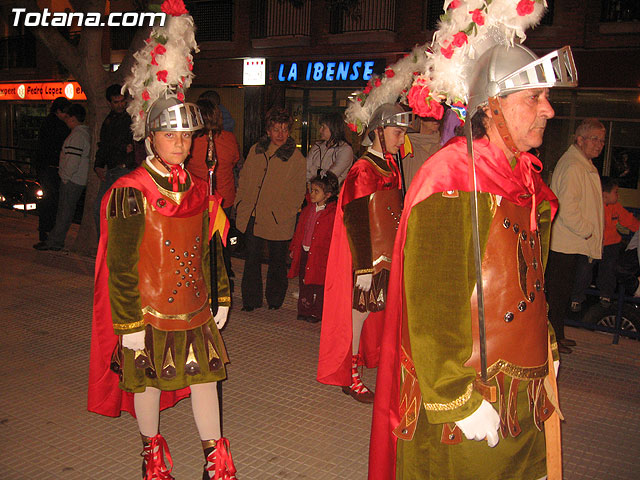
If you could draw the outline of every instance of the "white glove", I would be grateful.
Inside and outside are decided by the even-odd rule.
[[[136,351],[145,349],[145,330],[137,332],[123,335],[122,340],[123,347]]]
[[[554,370],[555,372],[555,376],[557,377],[559,369],[560,363],[560,361],[558,360],[554,360],[553,363]]]
[[[495,447],[499,441],[499,436],[498,431],[500,424],[500,417],[490,403],[483,399],[479,408],[467,417],[454,423],[462,430],[468,440],[473,440],[480,441],[486,438],[488,443],[489,447]]]
[[[359,274],[356,279],[355,287],[366,292],[367,292],[371,289],[372,283],[372,275],[371,273],[368,273],[364,274]]]
[[[220,331],[223,328],[227,320],[229,310],[229,306],[218,306],[218,309],[216,315],[214,316],[214,320],[217,327]]]

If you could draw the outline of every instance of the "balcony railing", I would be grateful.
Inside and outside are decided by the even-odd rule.
[[[396,4],[396,0],[360,0],[358,5],[355,9],[347,10],[339,7],[335,7],[331,10],[330,19],[330,33],[334,34],[354,32],[381,31],[395,32]]]
[[[254,0],[253,5],[252,38],[257,39],[271,37],[294,36],[310,36],[311,28],[311,14],[312,0],[301,0],[295,5],[289,1],[283,0]],[[320,3],[318,0],[314,3]]]
[[[22,36],[15,36],[0,38],[0,69],[19,68],[32,68],[36,67],[36,42],[35,38],[32,34],[28,33]]]

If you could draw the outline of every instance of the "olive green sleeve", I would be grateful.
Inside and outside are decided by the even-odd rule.
[[[209,297],[211,297],[211,278],[210,274],[211,270],[210,259],[210,244],[213,242],[215,244],[217,273],[216,277],[217,283],[218,306],[231,306],[231,300],[230,284],[224,261],[222,249],[223,248],[221,238],[219,233],[215,232],[211,242],[205,242],[202,259],[204,279],[206,284]],[[208,238],[209,232],[208,212],[204,213],[202,238]]]
[[[407,313],[407,323],[412,354],[427,416],[429,423],[450,423],[465,418],[478,408],[482,400],[482,395],[472,388],[477,373],[474,368],[464,365],[471,355],[473,346],[471,323],[470,299],[476,283],[469,199],[469,193],[461,192],[458,198],[444,198],[439,192],[413,207],[408,220],[406,240],[404,250],[404,284]],[[491,220],[490,197],[486,194],[479,194],[478,203],[482,249],[484,250]]]
[[[551,207],[549,202],[545,200],[539,204],[537,208],[538,218],[538,224],[541,242],[541,258],[544,270],[546,267],[550,243],[551,223]]]
[[[115,335],[121,335],[145,330],[138,286],[139,279],[138,272],[139,251],[145,228],[145,217],[143,209],[139,209],[137,213],[130,213],[127,198],[134,194],[138,206],[143,206],[143,199],[140,191],[127,188],[113,190],[106,212],[114,212],[108,215],[108,240],[106,256],[106,261],[109,272],[108,284],[112,318]]]
[[[369,273],[373,272],[370,228],[369,223],[369,196],[365,196],[354,200],[345,205],[344,210],[344,221],[350,248],[352,259],[352,268],[355,274]]]

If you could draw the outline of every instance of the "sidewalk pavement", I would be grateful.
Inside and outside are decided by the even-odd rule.
[[[135,420],[127,414],[115,419],[86,412],[86,398],[91,321],[93,260],[67,252],[38,252],[30,246],[37,241],[37,219],[0,209],[0,319],[4,331],[0,341],[0,375],[2,379],[0,411],[0,478],[9,480],[60,479],[140,479],[140,443]],[[239,287],[234,293],[234,306],[223,334],[230,355],[229,378],[224,384],[224,435],[229,438],[239,480],[302,479],[321,480],[366,479],[371,406],[358,404],[342,393],[340,388],[322,385],[315,381],[320,325],[296,320],[295,280],[281,310],[260,309],[241,313]],[[640,468],[640,342],[622,338],[619,345],[611,345],[611,335],[570,328],[567,334],[579,343],[572,354],[563,356],[559,379],[561,406],[566,419],[563,425],[565,479],[636,479]],[[161,430],[169,444],[175,467],[173,473],[177,480],[201,478],[203,458],[188,398],[161,414]],[[243,260],[233,259],[236,283],[239,286]],[[375,370],[365,371],[366,384],[375,387]]]

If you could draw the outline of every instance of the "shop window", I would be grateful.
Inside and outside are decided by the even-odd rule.
[[[208,1],[193,1],[185,2],[188,9],[194,20],[196,27],[196,40],[199,42],[216,41],[233,41],[234,9],[234,4],[233,0],[210,0]]]

